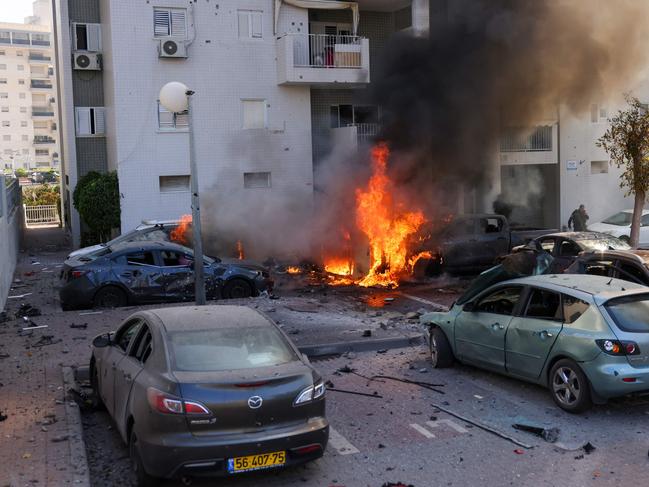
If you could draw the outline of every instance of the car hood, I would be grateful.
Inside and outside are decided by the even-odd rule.
[[[614,225],[608,224],[601,222],[588,225],[588,230],[598,232],[605,233],[614,236],[619,236],[627,233],[631,225]]]
[[[237,267],[253,271],[258,271],[260,272],[268,270],[265,267],[261,265],[251,261],[242,260],[231,258],[221,259],[220,264],[224,265]]]
[[[92,253],[105,247],[104,245],[100,244],[96,245],[95,245],[79,249],[69,254],[67,258],[68,260],[74,258]]]

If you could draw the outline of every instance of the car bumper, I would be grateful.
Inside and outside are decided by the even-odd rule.
[[[68,282],[62,282],[59,294],[61,305],[63,309],[79,309],[91,307],[95,289],[91,282],[85,277],[81,277]]]
[[[168,435],[149,438],[139,435],[140,452],[145,469],[150,475],[161,478],[170,478],[186,476],[219,476],[232,475],[227,471],[228,459],[236,457],[281,451],[287,451],[286,463],[281,468],[295,465],[322,457],[327,444],[329,432],[329,422],[323,417],[318,417],[300,425],[252,434],[200,437],[189,433],[170,436]],[[296,450],[312,445],[320,446],[303,454]]]
[[[631,366],[626,357],[618,357],[610,356],[604,353],[600,353],[594,360],[581,363],[582,369],[588,378],[595,394],[603,399],[607,399],[634,393],[649,393],[649,364],[643,367]]]

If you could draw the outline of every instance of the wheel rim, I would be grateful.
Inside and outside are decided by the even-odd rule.
[[[234,285],[233,285],[230,291],[230,296],[233,298],[245,298],[250,296],[250,292],[249,291],[248,286],[242,283],[238,283]]]
[[[100,297],[99,303],[100,307],[113,308],[118,307],[121,302],[121,298],[116,292],[112,291],[105,291]]]
[[[433,365],[437,365],[438,354],[436,337],[433,335],[431,338],[430,352],[431,356],[431,361]]]
[[[560,403],[569,406],[574,406],[579,401],[582,392],[579,380],[574,370],[568,367],[560,367],[555,372],[553,379],[553,391],[555,396]]]

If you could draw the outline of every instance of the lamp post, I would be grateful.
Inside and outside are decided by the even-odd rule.
[[[194,92],[181,82],[169,82],[160,89],[159,98],[162,107],[175,114],[187,111],[188,115],[189,150],[192,220],[194,255],[195,295],[196,305],[204,305],[206,302],[201,228],[198,177],[195,156],[195,148],[192,121],[191,98]]]

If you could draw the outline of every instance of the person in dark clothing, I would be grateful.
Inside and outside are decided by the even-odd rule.
[[[574,231],[587,231],[587,221],[589,217],[586,211],[584,204],[581,204],[578,209],[574,210],[569,219],[568,224],[568,229],[574,229]]]

